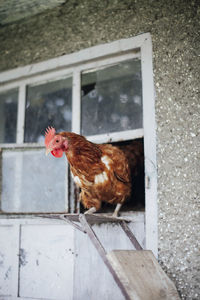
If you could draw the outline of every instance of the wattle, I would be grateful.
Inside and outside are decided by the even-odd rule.
[[[61,149],[56,149],[52,151],[51,150],[52,155],[58,158],[62,157],[63,153],[63,150]]]

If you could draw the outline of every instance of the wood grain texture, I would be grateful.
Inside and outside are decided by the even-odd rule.
[[[112,215],[107,213],[105,214],[99,213],[88,215],[90,214],[86,214],[86,218],[89,223],[92,224],[112,223],[119,223],[120,221],[124,221],[128,223],[131,222],[137,222],[144,214],[144,212],[135,212],[134,215],[118,217],[112,217]],[[68,220],[72,222],[79,222],[79,215],[81,214],[61,214],[63,215],[57,214],[45,214],[41,215],[38,215],[39,218],[56,219]]]
[[[78,256],[75,256],[74,277],[74,289],[73,294],[74,300],[84,299],[93,300],[125,300],[125,299],[110,273],[99,254],[91,242],[88,236],[77,230],[75,232],[75,253],[78,253]],[[92,227],[106,251],[109,252],[115,249],[121,250],[122,249],[133,249],[133,246],[127,236],[117,224],[109,223],[104,223],[100,225],[98,224],[93,225]],[[131,230],[134,234],[143,247],[144,229],[144,223],[138,219],[138,221],[129,224]]]
[[[129,295],[131,299],[138,300],[159,300],[163,299],[170,300],[176,300],[180,299],[176,289],[173,283],[161,268],[151,251],[145,251],[123,250],[114,250],[107,254],[107,257],[112,265],[121,281],[126,288]]]

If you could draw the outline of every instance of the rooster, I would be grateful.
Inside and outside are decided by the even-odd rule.
[[[46,155],[50,153],[54,156],[60,158],[64,152],[70,165],[72,176],[76,184],[81,190],[79,198],[85,208],[88,209],[85,213],[90,214],[97,212],[101,207],[102,201],[112,204],[116,204],[116,207],[112,216],[117,217],[120,209],[125,200],[130,197],[131,191],[131,178],[130,169],[127,157],[125,156],[124,152],[117,147],[110,144],[96,144],[89,141],[83,136],[70,132],[64,132],[56,133],[56,130],[52,127],[47,127],[45,134]]]

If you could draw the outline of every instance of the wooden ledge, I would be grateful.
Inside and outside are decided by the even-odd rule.
[[[112,215],[104,214],[96,213],[98,214],[85,214],[86,219],[90,224],[94,224],[111,223],[118,223],[121,221],[130,222],[132,221],[130,217],[112,217]],[[72,222],[80,222],[79,218],[80,214],[41,214],[37,217],[43,218],[63,220],[68,220]]]

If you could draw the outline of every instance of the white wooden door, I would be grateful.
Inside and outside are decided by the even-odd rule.
[[[92,244],[86,234],[61,221],[55,220],[19,219],[7,220],[0,220],[0,300],[13,299],[24,299],[67,300],[86,300],[90,299],[101,300],[122,300],[124,299],[118,287]],[[119,226],[110,223],[108,224],[94,225],[93,228],[104,246],[108,252],[114,249],[133,249],[132,245],[127,237]],[[129,225],[144,248],[145,233],[144,230],[144,212],[132,214],[133,222]]]
[[[67,299],[71,300],[73,295],[74,250],[74,229],[62,223],[37,222],[25,220],[10,220],[8,225],[4,225],[0,226],[0,236],[1,240],[0,249],[0,299],[7,299],[7,297],[25,299]]]

